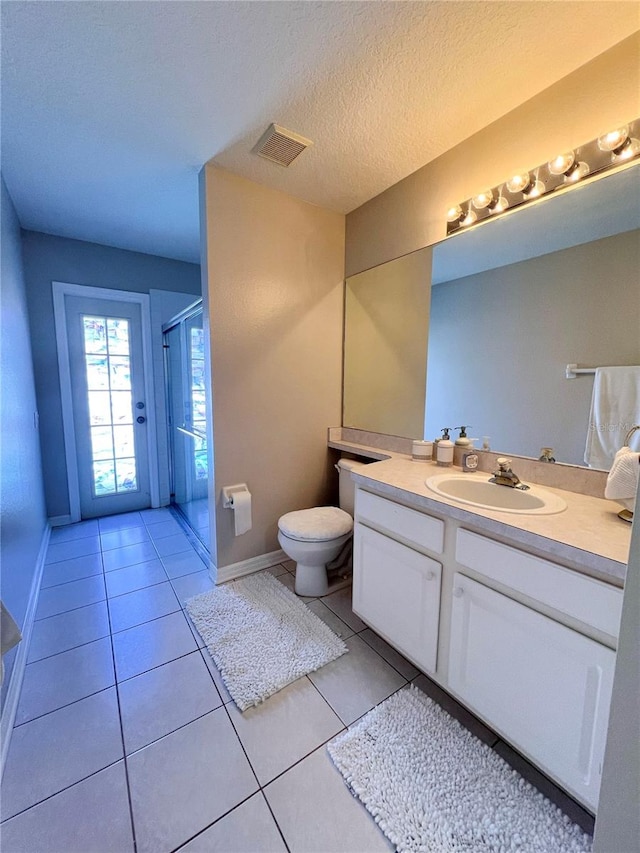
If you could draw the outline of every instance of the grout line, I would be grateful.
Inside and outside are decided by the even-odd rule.
[[[113,683],[73,700],[43,713],[30,718],[29,719],[14,725],[14,729],[20,728],[29,724],[37,720],[41,720],[46,717],[62,709],[70,707],[86,699],[116,687],[115,674],[115,667],[114,669],[114,679]],[[107,639],[106,637],[101,639]]]

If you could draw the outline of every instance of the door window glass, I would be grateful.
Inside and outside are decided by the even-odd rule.
[[[82,317],[83,326],[84,355],[88,395],[93,474],[93,493],[97,497],[138,490],[135,452],[133,407],[129,342],[129,320],[121,318],[86,316]]]

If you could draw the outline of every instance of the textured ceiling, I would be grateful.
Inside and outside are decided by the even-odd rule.
[[[602,2],[425,0],[421,2],[294,1],[228,2],[44,2],[2,2],[2,171],[23,227],[186,260],[199,260],[197,174],[208,159],[229,170],[333,210],[347,213],[640,28],[640,5],[635,2]],[[311,138],[315,144],[286,169],[258,157],[250,151],[270,121]]]

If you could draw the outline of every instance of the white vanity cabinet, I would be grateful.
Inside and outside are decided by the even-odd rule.
[[[442,553],[444,525],[442,521],[368,493],[359,491],[356,503],[356,520],[354,538],[353,611],[397,649],[427,673],[436,670],[442,564],[422,551],[428,549],[436,553]],[[375,525],[394,532],[400,541],[367,525]]]
[[[506,594],[456,571],[453,580],[448,684],[451,690],[511,743],[594,811],[597,807],[615,662],[615,651],[561,621],[564,614],[586,626],[617,635],[622,597],[620,590],[469,531],[458,530],[456,554],[457,562],[510,589]],[[531,607],[513,599],[509,593],[526,595]],[[554,617],[537,611],[538,605]]]

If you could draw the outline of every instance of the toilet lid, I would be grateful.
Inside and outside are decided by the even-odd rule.
[[[279,520],[278,525],[281,532],[293,539],[302,540],[324,541],[337,538],[351,532],[353,525],[353,520],[347,512],[336,507],[328,506],[290,512],[282,516]]]

